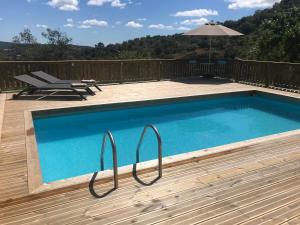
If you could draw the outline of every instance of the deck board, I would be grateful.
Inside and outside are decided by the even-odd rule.
[[[85,101],[66,101],[44,100],[40,101],[26,100],[11,101],[11,94],[1,95],[1,99],[6,98],[5,104],[1,104],[3,117],[0,147],[0,224],[249,224],[299,224],[300,216],[300,135],[295,135],[270,141],[257,143],[230,154],[184,164],[164,169],[163,178],[151,187],[144,187],[134,181],[131,177],[120,180],[120,188],[104,199],[95,199],[89,195],[88,187],[29,196],[27,180],[27,164],[25,142],[24,110],[29,110],[56,107],[76,106],[169,97],[184,96],[256,89],[293,96],[299,98],[299,94],[276,91],[232,83],[228,84],[192,84],[181,82],[163,81],[144,83],[104,86],[103,91]],[[107,183],[96,186],[98,191],[107,190],[112,184]],[[141,176],[145,179],[151,179],[157,172],[150,172]]]

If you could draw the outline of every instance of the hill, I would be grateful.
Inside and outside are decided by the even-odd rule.
[[[9,42],[6,42],[0,41],[0,50],[7,49],[9,49],[13,47],[13,43]]]
[[[244,17],[236,21],[226,21],[222,24],[226,26],[246,34],[246,36],[237,38],[214,38],[213,43],[214,49],[212,57],[216,60],[221,58],[230,59],[237,57],[247,59],[300,62],[300,0],[284,0],[276,4],[270,9],[256,11],[254,15],[250,16]],[[28,45],[17,45],[12,43],[0,42],[0,60],[44,60],[67,59],[124,59],[147,58],[173,58],[196,59],[204,61],[207,59],[208,49],[208,42],[206,37],[187,37],[180,34],[166,36],[148,36],[131,40],[118,44],[110,44],[106,46],[100,42],[94,48],[90,47],[70,45],[61,51],[54,54],[49,46],[40,44]],[[60,49],[56,47],[56,52]]]
[[[250,16],[244,17],[236,21],[225,21],[223,25],[245,34],[243,38],[214,38],[213,43],[214,48],[213,59],[223,58],[228,59],[238,57],[247,59],[266,60],[300,62],[300,0],[283,0],[276,4],[270,9],[260,10],[256,11],[254,15]],[[138,38],[108,47],[118,49],[121,53],[121,58],[149,57],[150,58],[196,58],[202,60],[207,59],[208,45],[207,38],[195,37],[186,37],[179,34],[169,36],[159,36]]]
[[[214,48],[213,59],[223,58],[228,59],[238,57],[247,59],[266,60],[300,62],[300,0],[283,0],[276,4],[270,9],[260,10],[251,16],[244,17],[236,21],[226,21],[222,24],[247,35],[240,38],[214,38],[213,43]],[[155,58],[196,58],[202,60],[207,59],[208,46],[208,42],[206,38],[196,37],[187,37],[178,34],[171,36],[164,36],[146,37],[128,41],[121,44],[113,46],[121,52],[127,57],[134,57],[137,53],[143,56]]]

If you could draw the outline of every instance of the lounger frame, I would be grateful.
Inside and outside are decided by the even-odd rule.
[[[71,91],[75,94],[73,95],[78,95],[81,99],[82,100],[87,100],[85,96],[79,91],[76,89],[81,89],[85,90],[88,94],[92,94],[93,93],[88,86],[84,87],[72,87],[71,84],[48,84],[44,82],[30,76],[26,74],[18,76],[15,76],[15,80],[16,79],[25,83],[29,85],[18,93],[13,96],[15,99],[27,92],[30,95],[34,94],[37,91],[46,91],[44,90],[51,91],[57,91],[57,90],[61,91],[62,90]]]

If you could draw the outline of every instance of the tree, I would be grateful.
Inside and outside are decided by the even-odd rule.
[[[101,42],[99,42],[99,43],[95,45],[94,50],[94,55],[96,58],[100,58],[104,57],[106,53],[105,52],[105,45]]]
[[[69,37],[64,33],[58,30],[53,30],[49,28],[47,28],[46,32],[42,32],[42,36],[47,39],[47,43],[51,45],[55,45],[57,46],[64,47],[70,45],[72,42],[72,38]]]
[[[101,50],[102,51],[105,47],[105,45],[101,42],[99,42],[99,43],[95,45],[95,49]]]
[[[266,21],[261,25],[260,29],[260,37],[258,41],[259,50],[256,58],[264,60],[289,61],[300,61],[300,9],[295,7],[283,12],[281,11],[275,12],[272,18]]]
[[[31,30],[27,28],[22,32],[21,32],[17,35],[12,38],[12,40],[14,43],[23,44],[36,44],[37,42],[37,40],[31,32]]]
[[[11,56],[13,60],[24,59],[29,60],[33,60],[37,53],[38,43],[36,37],[32,34],[30,29],[23,29],[25,30],[21,32],[17,35],[12,38],[12,42],[14,43],[13,50],[12,49],[13,53],[12,56]]]
[[[47,32],[42,32],[42,36],[47,39],[47,45],[44,45],[43,51],[45,52],[42,54],[47,56],[46,60],[47,59],[67,59],[72,58],[72,53],[71,48],[72,38],[69,37],[64,33],[58,30],[53,30],[49,28],[45,31]]]
[[[282,0],[271,8],[256,11],[254,15],[245,17],[235,21],[225,21],[223,24],[228,27],[246,34],[244,37],[234,38],[221,37],[214,39],[214,48],[217,53],[215,59],[219,59],[224,58],[229,60],[238,57],[246,59],[282,61],[300,62],[300,0]],[[164,36],[148,36],[126,41],[122,43],[105,45],[100,42],[94,47],[71,45],[72,39],[58,30],[47,29],[42,35],[47,39],[47,44],[23,45],[15,45],[18,51],[9,54],[12,55],[22,55],[16,59],[27,60],[48,60],[71,59],[103,59],[138,58],[161,58],[196,59],[205,61],[207,57],[208,42],[207,38],[195,37],[187,37],[179,34]],[[26,30],[14,38],[15,42],[22,43],[34,43],[36,40],[30,31]],[[0,51],[0,54],[8,54],[7,52]]]

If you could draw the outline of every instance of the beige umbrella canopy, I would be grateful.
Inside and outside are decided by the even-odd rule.
[[[187,32],[182,35],[193,36],[205,36],[209,37],[210,46],[209,53],[209,64],[211,60],[211,47],[212,37],[217,36],[242,36],[243,34],[241,33],[226,27],[215,23],[210,22],[212,23],[207,23],[204,25],[200,27],[193,30]]]

